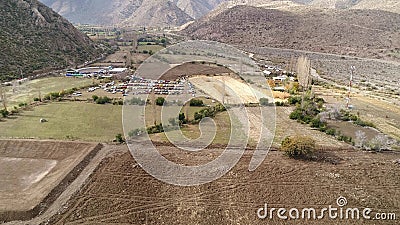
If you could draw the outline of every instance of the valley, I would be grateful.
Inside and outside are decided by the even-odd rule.
[[[400,215],[400,181],[398,177],[400,166],[400,5],[394,0],[375,1],[371,0],[264,0],[242,1],[207,0],[117,0],[113,1],[7,0],[0,4],[0,11],[4,17],[0,22],[0,140],[0,224],[11,225],[36,224],[230,224],[379,224],[396,225]],[[324,209],[333,207],[343,211],[343,218],[321,213]],[[279,217],[278,208],[286,209],[286,220]],[[361,213],[370,210],[370,219]]]

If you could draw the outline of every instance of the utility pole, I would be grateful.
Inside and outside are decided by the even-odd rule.
[[[350,107],[350,99],[352,84],[353,77],[355,69],[355,66],[351,66],[351,71],[349,83],[347,97],[346,108],[349,109]]]

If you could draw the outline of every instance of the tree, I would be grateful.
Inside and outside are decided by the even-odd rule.
[[[308,89],[308,87],[311,83],[310,68],[311,70],[311,62],[308,58],[304,56],[300,56],[298,59],[297,64],[297,75],[298,81],[300,86],[303,91]]]
[[[274,88],[276,86],[274,80],[272,79],[268,79],[267,82],[270,87],[270,88]]]
[[[260,100],[259,101],[261,106],[266,106],[270,103],[269,102],[268,98],[260,98]]]
[[[3,88],[2,84],[0,84],[0,98],[2,102],[4,110],[5,111],[7,111],[7,105],[6,92]]]
[[[155,101],[156,105],[161,106],[163,106],[164,102],[165,102],[165,98],[161,97],[158,97]]]
[[[307,157],[311,156],[312,154],[315,150],[315,139],[314,141],[311,137],[305,136],[289,136],[291,137],[286,137],[282,142],[281,146],[281,150],[283,150],[287,156],[294,158]]]
[[[311,63],[311,62],[308,58],[304,56],[300,56],[298,59],[297,66],[297,76],[300,87],[303,93],[302,96],[302,103],[301,103],[303,106],[305,91],[309,89],[308,88],[312,81],[312,79],[310,75]]]
[[[365,132],[361,131],[362,130],[357,130],[355,133],[356,138],[355,140],[355,144],[357,147],[364,148],[366,144],[366,140],[367,138]]]
[[[373,150],[377,151],[381,151],[387,149],[388,147],[388,139],[385,135],[379,134],[380,135],[376,135],[369,143],[369,147]]]

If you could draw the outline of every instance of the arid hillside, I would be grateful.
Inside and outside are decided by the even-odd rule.
[[[196,39],[214,40],[243,46],[272,47],[296,49],[303,50],[378,58],[390,58],[395,59],[400,47],[400,14],[374,10],[358,10],[314,9],[306,7],[302,7],[295,11],[271,9],[241,5],[233,7],[213,16],[207,17],[190,25],[180,33]]]
[[[51,67],[53,68],[64,67],[81,63],[87,60],[93,59],[98,56],[98,51],[92,41],[86,36],[73,27],[68,21],[41,3],[36,0],[2,0],[0,3],[0,12],[1,16],[0,25],[0,80],[5,80],[17,77],[21,74],[26,74],[38,70]]]
[[[107,0],[87,0],[83,1],[79,0],[39,0],[53,9],[73,23],[108,25],[113,25],[122,23],[125,26],[173,26],[185,24],[187,22],[201,17],[213,9],[224,0],[177,0],[173,1],[159,0],[115,0],[111,1]]]

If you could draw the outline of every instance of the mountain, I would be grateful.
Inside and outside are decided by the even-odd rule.
[[[160,0],[156,1],[150,0],[152,1],[145,1],[127,18],[120,24],[124,26],[136,27],[141,26],[164,27],[182,25],[194,19],[183,11],[175,4],[167,0]]]
[[[377,58],[386,56],[390,50],[398,51],[400,47],[400,14],[374,10],[348,10],[326,9],[322,10],[308,7],[299,7],[294,10],[283,10],[241,5],[227,9],[218,14],[204,18],[187,26],[181,33],[194,39],[201,39],[214,40],[237,45],[263,47],[262,46],[315,51],[373,57]]]
[[[88,24],[111,25],[122,24],[128,26],[179,26],[193,20],[201,17],[211,11],[218,5],[225,0],[110,0],[40,0],[45,4],[50,7],[73,23],[82,24]]]
[[[288,10],[288,8],[292,8],[298,6],[304,6],[316,8],[321,9],[321,8],[340,9],[368,9],[379,10],[396,13],[400,14],[400,0],[336,0],[243,0],[241,1],[228,1],[224,3],[222,8],[225,9],[233,7],[233,6],[242,5],[254,6],[268,8],[276,8]],[[221,12],[221,7],[219,7]]]
[[[96,57],[98,51],[91,40],[76,29],[65,19],[46,6],[36,0],[2,0],[0,3],[0,12],[1,16],[0,23],[0,80],[9,79],[19,76],[22,72],[24,74],[50,67],[54,68],[77,64]]]

